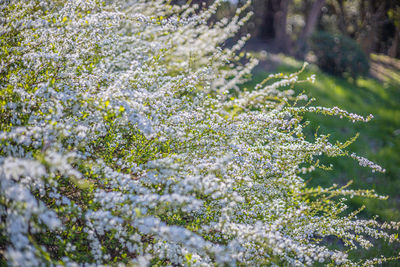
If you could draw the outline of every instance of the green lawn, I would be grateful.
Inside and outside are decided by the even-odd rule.
[[[372,173],[370,169],[359,166],[357,162],[347,157],[337,158],[323,158],[322,161],[328,164],[332,163],[334,167],[333,171],[318,170],[305,177],[311,186],[318,185],[327,187],[334,183],[341,184],[346,184],[349,180],[353,180],[352,188],[375,189],[377,193],[389,196],[387,201],[355,198],[350,200],[349,204],[352,209],[356,209],[364,203],[367,207],[361,215],[367,217],[377,215],[384,221],[400,221],[400,81],[393,80],[382,82],[372,78],[359,78],[356,82],[323,73],[315,66],[311,65],[299,77],[306,77],[316,73],[316,80],[315,84],[305,83],[297,85],[295,90],[300,93],[304,90],[308,96],[316,98],[314,105],[329,107],[337,106],[350,112],[365,116],[372,114],[376,117],[368,123],[352,123],[345,119],[313,114],[306,115],[306,119],[311,122],[307,129],[308,135],[313,136],[318,126],[320,126],[318,133],[330,133],[332,143],[336,140],[344,141],[360,133],[360,137],[348,149],[377,163],[386,169],[386,174]],[[281,62],[277,66],[274,72],[291,73],[300,69],[303,63],[284,56],[279,56]],[[260,68],[254,72],[254,81],[244,86],[249,87],[265,78],[269,73]],[[386,247],[379,247],[374,251],[364,252],[370,256],[374,254],[382,248],[386,255],[397,255],[400,248]],[[386,68],[382,64],[380,68]],[[398,263],[392,263],[394,267]]]

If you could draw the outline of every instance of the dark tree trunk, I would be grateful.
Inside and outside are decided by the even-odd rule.
[[[389,49],[388,54],[391,57],[396,58],[398,53],[399,41],[399,39],[400,31],[398,27],[396,27],[396,30],[394,39]]]
[[[347,35],[348,33],[348,27],[346,19],[347,17],[346,11],[344,7],[344,3],[343,0],[337,0],[338,6],[339,6],[339,10],[336,12],[337,14],[339,24],[338,22],[339,31],[340,30],[342,34]]]
[[[275,7],[273,4],[273,0],[266,0],[267,3],[266,3],[264,7],[265,9],[263,13],[263,19],[261,25],[260,24],[261,29],[258,36],[259,37],[266,40],[270,40],[275,38],[275,30],[274,21],[275,11],[276,13]]]
[[[275,38],[274,42],[276,47],[280,52],[289,53],[291,44],[290,37],[287,32],[287,23],[288,7],[291,0],[271,0],[274,11],[273,23],[274,27]]]
[[[366,54],[369,55],[376,50],[376,48],[379,43],[379,33],[381,26],[385,20],[385,2],[375,2],[374,0],[370,0],[366,3],[365,12],[365,19],[362,24],[367,26],[364,29],[363,34],[357,39],[361,47]]]
[[[325,0],[315,0],[307,17],[305,25],[301,32],[297,42],[296,48],[297,46],[296,56],[303,59],[308,51],[307,44],[307,40],[315,30],[321,11],[322,8],[325,3]]]

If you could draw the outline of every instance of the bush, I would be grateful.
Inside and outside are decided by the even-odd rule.
[[[318,157],[322,154],[332,157],[346,155],[376,171],[384,171],[381,167],[363,158],[345,151],[351,141],[330,143],[327,136],[316,136],[312,142],[303,134],[302,113],[309,112],[336,115],[355,121],[368,121],[371,117],[366,118],[335,108],[311,107],[303,95],[297,96],[285,88],[299,83],[299,72],[286,76],[281,74],[273,75],[248,92],[237,91],[255,64],[254,59],[242,66],[239,52],[244,40],[231,48],[220,48],[224,41],[235,34],[247,18],[240,9],[230,22],[224,20],[211,25],[207,23],[221,1],[202,11],[188,5],[172,6],[166,1],[30,1],[10,0],[0,5],[1,19],[0,55],[1,62],[0,90],[0,229],[1,265],[17,266],[126,264],[139,266],[152,265],[299,265],[319,262],[327,264],[370,265],[388,259],[350,260],[347,253],[360,247],[370,248],[374,239],[396,242],[398,237],[390,231],[399,227],[397,223],[383,223],[356,218],[358,211],[346,213],[346,197],[357,196],[380,198],[371,190],[349,190],[344,187],[307,188],[301,174],[319,167]],[[336,237],[347,246],[334,249],[329,241]]]
[[[317,65],[323,70],[329,73],[337,75],[343,75],[347,72],[352,78],[356,79],[359,76],[367,75],[369,70],[369,63],[368,58],[355,41],[345,36],[338,34],[333,34],[326,32],[318,32],[313,34],[310,41],[310,46],[311,50],[315,55],[317,59]]]

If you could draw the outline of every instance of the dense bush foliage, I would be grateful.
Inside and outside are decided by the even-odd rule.
[[[2,262],[14,266],[107,264],[168,265],[311,265],[316,262],[360,266],[382,262],[384,258],[355,261],[348,258],[348,253],[358,248],[370,248],[375,238],[397,243],[398,223],[380,223],[374,220],[356,218],[359,211],[347,212],[346,197],[360,196],[381,198],[372,191],[347,189],[335,185],[329,188],[307,188],[301,174],[319,167],[318,157],[323,154],[330,157],[347,156],[376,171],[383,171],[382,167],[345,150],[352,141],[331,143],[328,136],[316,135],[312,142],[303,133],[302,113],[308,112],[335,115],[355,121],[368,121],[372,116],[365,118],[337,108],[313,107],[305,95],[294,95],[290,87],[302,82],[313,82],[299,80],[297,73],[286,76],[280,74],[272,75],[251,90],[239,91],[239,85],[245,81],[256,62],[251,59],[242,66],[244,55],[238,53],[246,38],[231,48],[220,48],[248,18],[244,7],[230,20],[224,19],[214,24],[206,24],[217,8],[219,0],[204,11],[189,5],[171,6],[168,1],[85,1],[10,0],[1,2],[0,75],[0,218]],[[340,240],[342,246],[333,247]]]
[[[312,35],[310,42],[310,46],[311,50],[315,55],[317,59],[316,62],[319,67],[323,70],[336,75],[343,75],[347,72],[351,77],[356,78],[359,76],[367,75],[369,70],[369,63],[368,58],[358,45],[357,42],[343,35],[330,33],[321,31]]]

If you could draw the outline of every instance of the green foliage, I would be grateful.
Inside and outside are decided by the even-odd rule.
[[[364,76],[368,74],[369,66],[368,58],[355,41],[343,35],[330,33],[321,31],[322,32],[317,32],[311,37],[310,44],[311,50],[315,55],[317,59],[317,65],[323,70],[331,74],[344,76],[346,73],[355,79],[359,76]]]

